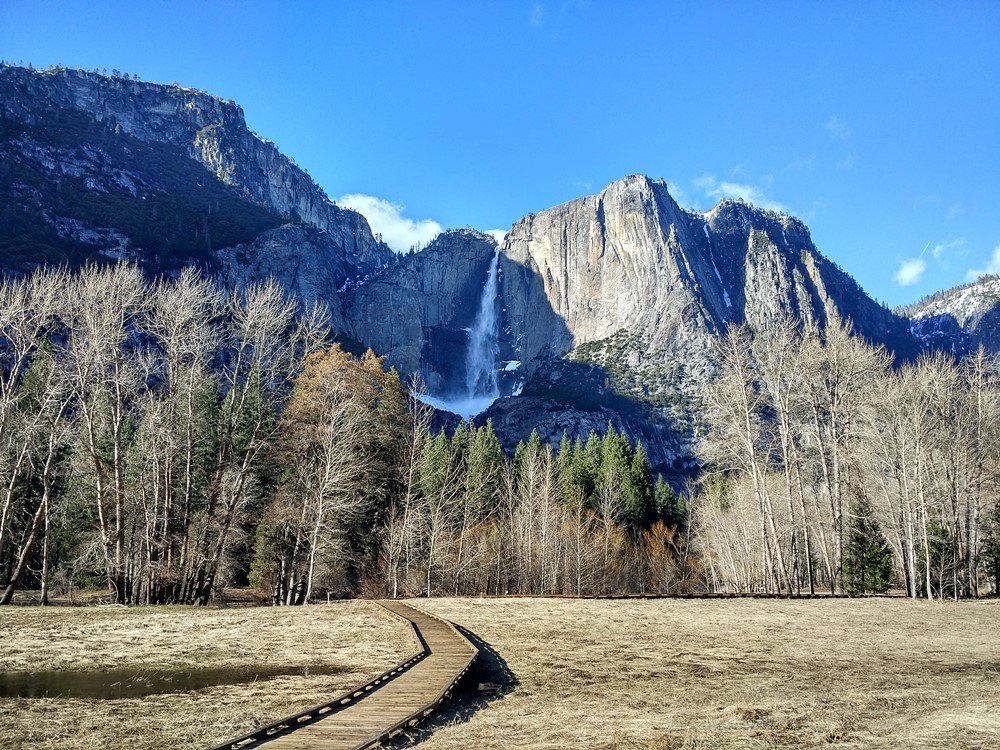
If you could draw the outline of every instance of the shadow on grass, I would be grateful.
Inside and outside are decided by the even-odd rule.
[[[479,656],[473,669],[462,679],[450,700],[420,725],[381,745],[385,748],[401,748],[413,746],[432,735],[436,731],[444,727],[467,722],[478,712],[488,708],[492,703],[501,700],[519,684],[519,680],[506,661],[493,646],[457,623],[455,627],[479,649]]]

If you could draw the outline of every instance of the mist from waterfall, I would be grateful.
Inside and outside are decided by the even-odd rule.
[[[467,329],[469,338],[466,354],[464,391],[449,397],[440,397],[423,394],[416,397],[438,409],[457,414],[467,420],[485,411],[499,396],[498,365],[499,354],[498,321],[496,310],[496,301],[499,285],[499,245],[494,253],[480,300],[479,308],[471,327]]]

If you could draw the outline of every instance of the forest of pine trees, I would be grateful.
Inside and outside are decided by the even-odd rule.
[[[684,582],[678,568],[680,556],[677,521],[682,512],[672,488],[660,477],[655,479],[641,444],[636,446],[610,425],[603,436],[592,433],[586,441],[564,437],[557,449],[541,441],[537,433],[518,445],[512,458],[506,457],[489,421],[482,427],[461,424],[450,437],[443,431],[435,433],[418,429],[412,479],[400,502],[391,506],[388,528],[389,552],[381,561],[392,594],[577,594],[679,591]]]
[[[702,472],[685,484],[654,472],[642,444],[613,428],[550,446],[534,433],[508,456],[489,423],[434,431],[431,410],[372,352],[356,358],[331,343],[327,313],[319,305],[303,311],[272,281],[227,294],[190,269],[171,280],[151,281],[130,265],[38,273],[0,283],[0,604],[29,589],[45,602],[53,591],[104,588],[117,603],[207,603],[228,586],[252,586],[273,604],[299,604],[329,595],[562,594],[674,593],[696,591],[877,594],[896,588],[913,597],[973,597],[1000,590],[1000,383],[997,363],[981,352],[961,362],[938,354],[900,365],[837,325],[820,334],[787,323],[761,333],[736,327],[719,342],[719,378],[709,387],[699,446]]]

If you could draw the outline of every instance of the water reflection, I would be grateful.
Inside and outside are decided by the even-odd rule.
[[[175,670],[147,668],[118,669],[107,671],[82,671],[60,670],[29,672],[0,672],[0,697],[42,698],[47,697],[102,699],[136,698],[149,695],[192,691],[214,686],[247,683],[282,676],[309,676],[337,674],[345,670],[341,667],[327,665],[301,666],[267,666],[218,667],[197,669]]]

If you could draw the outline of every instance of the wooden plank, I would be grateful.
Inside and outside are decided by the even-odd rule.
[[[335,698],[326,704],[307,710],[250,734],[218,746],[212,750],[239,750],[267,745],[268,750],[360,750],[371,747],[423,718],[444,701],[458,682],[472,666],[478,655],[478,649],[449,623],[414,606],[397,601],[385,601],[378,604],[410,624],[422,650],[369,683]]]

